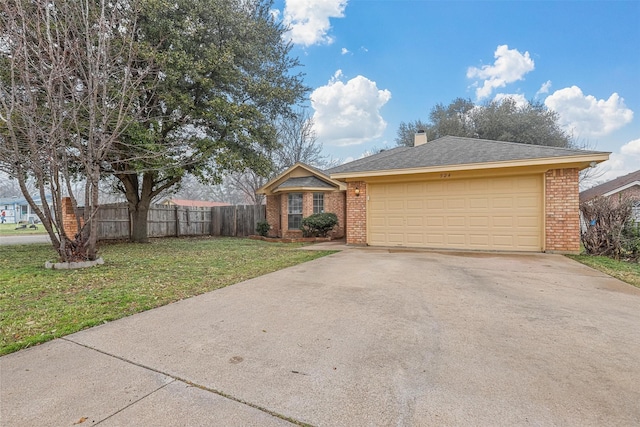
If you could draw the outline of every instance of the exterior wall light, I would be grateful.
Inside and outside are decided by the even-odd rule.
[[[360,191],[358,187],[356,187],[355,190],[355,196],[358,197],[359,197],[360,193]]]

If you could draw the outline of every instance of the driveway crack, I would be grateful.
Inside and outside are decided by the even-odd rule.
[[[157,369],[125,358],[93,347],[74,341],[66,337],[61,337],[60,339],[71,343],[97,352],[133,365],[165,376],[173,380],[124,407],[108,417],[96,423],[96,425],[112,417],[118,413],[162,389],[168,385],[176,381],[182,382],[190,386],[195,387],[208,392],[216,394],[222,397],[250,407],[258,410],[274,417],[302,427],[314,427],[313,425],[292,418],[234,396],[220,390],[214,389]]]

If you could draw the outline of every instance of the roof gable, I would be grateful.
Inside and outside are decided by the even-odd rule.
[[[345,183],[333,180],[325,173],[301,162],[298,162],[267,183],[255,192],[258,194],[271,194],[288,191],[337,191],[346,189]]]
[[[640,170],[628,174],[614,179],[588,189],[580,193],[580,201],[584,201],[592,199],[599,196],[608,196],[632,187],[637,185],[640,186]]]
[[[335,167],[327,171],[331,176],[343,178],[347,175],[368,172],[393,171],[436,168],[446,166],[474,165],[481,164],[495,164],[509,162],[524,162],[542,159],[554,159],[558,161],[564,158],[579,156],[593,157],[596,162],[605,161],[608,157],[608,153],[508,142],[459,137],[446,136],[416,147],[399,147]],[[590,163],[587,160],[584,167]]]

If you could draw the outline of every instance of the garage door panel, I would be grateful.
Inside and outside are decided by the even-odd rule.
[[[469,208],[471,209],[480,210],[484,210],[488,208],[489,206],[489,201],[487,197],[471,197],[467,200],[469,200]]]
[[[446,221],[447,227],[465,227],[466,221],[466,217],[464,216],[455,216],[451,215],[446,217]]]
[[[513,204],[513,198],[511,197],[494,197],[492,207],[498,209],[511,209],[514,207]]]
[[[406,201],[406,204],[407,210],[413,210],[422,211],[424,208],[424,200],[420,199],[410,199]]]
[[[419,227],[421,230],[424,226],[424,217],[420,216],[419,217],[415,216],[417,217],[407,217],[406,221],[407,225],[407,227]]]
[[[466,199],[464,198],[452,198],[447,200],[446,206],[448,210],[464,210],[466,207]]]
[[[490,244],[490,236],[486,234],[478,235],[473,234],[469,236],[469,244],[475,248],[488,248]]]
[[[374,245],[409,246],[466,249],[486,249],[540,251],[542,247],[542,175],[527,176],[433,181],[385,184],[370,184],[367,191],[370,198],[368,204],[368,242]]]
[[[485,229],[489,226],[490,222],[490,218],[486,216],[473,216],[469,217],[469,227],[474,228],[481,228]]]

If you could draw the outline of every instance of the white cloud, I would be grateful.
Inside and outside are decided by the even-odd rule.
[[[342,48],[341,50],[341,54],[344,55],[350,53],[350,51],[346,48]]]
[[[612,153],[607,161],[600,164],[591,172],[588,174],[594,177],[587,182],[586,188],[590,187],[596,184],[606,182],[616,178],[638,170],[638,165],[640,165],[640,138],[631,141],[627,143],[620,148],[619,153]]]
[[[315,127],[319,140],[328,145],[342,146],[359,144],[380,137],[383,133],[387,125],[380,113],[380,109],[391,99],[391,91],[378,89],[376,83],[360,75],[344,83],[341,79],[342,71],[338,70],[327,84],[314,90],[310,97],[312,106],[315,110],[313,118]]]
[[[608,134],[631,122],[633,118],[633,111],[627,108],[623,99],[617,93],[613,93],[607,100],[602,99],[598,100],[593,95],[584,95],[581,89],[575,86],[556,91],[545,99],[545,105],[559,114],[559,122],[566,130],[581,138],[598,137]]]
[[[535,96],[537,97],[542,94],[546,94],[549,93],[550,87],[551,89],[552,84],[551,80],[549,80],[547,81],[541,85],[540,89],[536,92]]]
[[[624,155],[634,157],[637,159],[636,166],[640,165],[640,139],[636,139],[631,141],[628,143],[622,146],[620,152]]]
[[[290,26],[290,36],[293,43],[308,46],[316,44],[332,44],[333,38],[328,34],[331,27],[330,18],[340,18],[344,17],[344,13],[348,0],[285,0],[284,17],[284,24]]]
[[[529,102],[525,97],[523,94],[511,94],[499,93],[495,95],[494,100],[498,102],[500,102],[507,98],[509,98],[513,99],[518,107],[523,107],[529,104]]]
[[[480,68],[474,67],[469,67],[467,71],[467,77],[471,79],[483,80],[482,86],[476,89],[476,95],[479,100],[490,96],[494,89],[505,86],[510,83],[523,79],[525,74],[533,70],[535,67],[534,61],[530,58],[529,52],[521,53],[516,49],[509,49],[507,45],[499,45],[494,53],[495,61],[493,65],[485,65]]]

